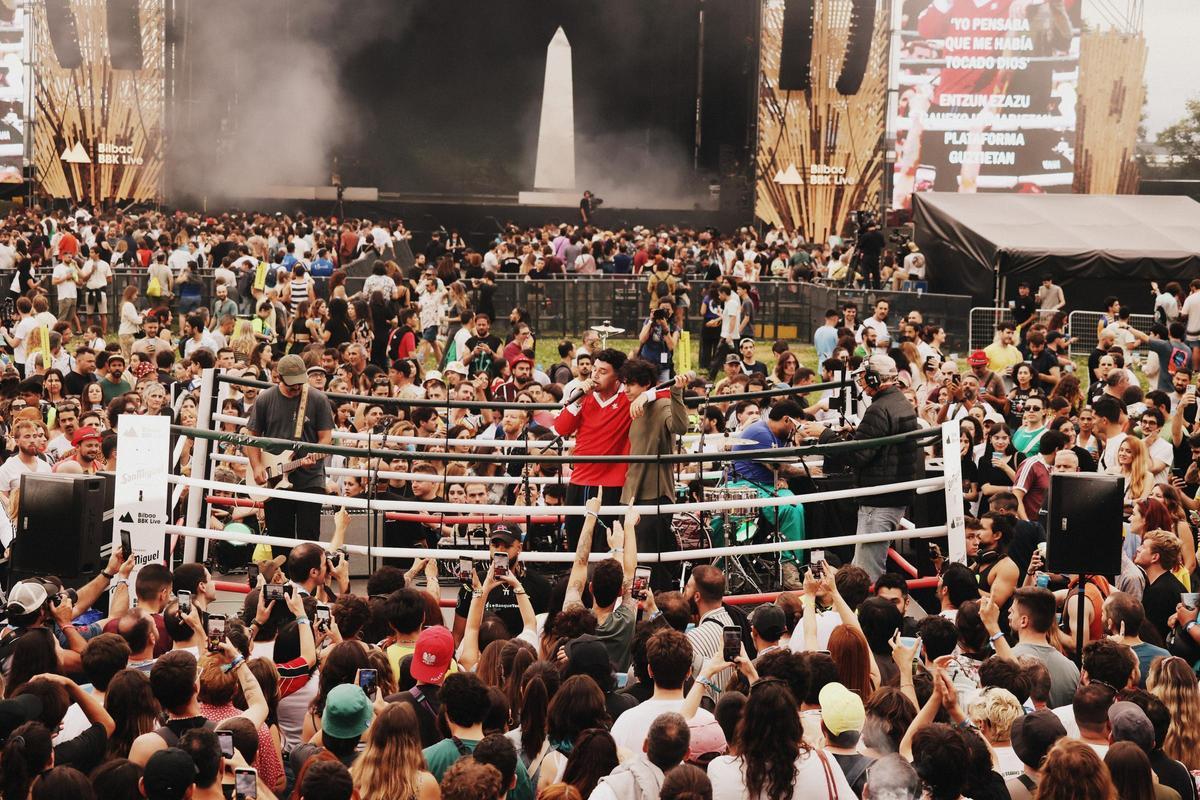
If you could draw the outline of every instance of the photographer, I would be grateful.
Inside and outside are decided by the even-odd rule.
[[[881,287],[880,267],[881,255],[886,246],[886,242],[877,222],[869,215],[862,215],[862,227],[858,236],[855,251],[861,260],[860,265],[864,280],[865,287],[869,289],[877,289]]]
[[[643,326],[639,335],[640,346],[638,356],[653,365],[656,371],[656,383],[671,380],[674,370],[673,356],[680,332],[674,323],[674,309],[672,300],[664,298],[659,300],[650,317]]]

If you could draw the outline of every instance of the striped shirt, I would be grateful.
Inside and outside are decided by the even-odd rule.
[[[704,615],[696,626],[687,631],[686,635],[692,647],[693,662],[692,667],[692,675],[699,675],[704,664],[711,656],[722,653],[724,627],[734,625],[731,617],[724,608],[717,608]],[[714,675],[711,681],[723,691],[734,676],[734,668],[729,668]],[[718,692],[707,686],[706,691],[714,701],[718,698]]]

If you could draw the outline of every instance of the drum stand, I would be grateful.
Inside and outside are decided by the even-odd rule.
[[[761,593],[763,589],[753,575],[754,571],[753,566],[748,569],[743,560],[754,556],[724,555],[714,561],[714,566],[719,562],[724,562],[727,586],[726,593],[747,593],[741,590],[749,589],[753,593]],[[731,519],[741,523],[742,517],[731,517],[726,510],[720,514],[727,547],[736,541],[735,529],[731,524]]]

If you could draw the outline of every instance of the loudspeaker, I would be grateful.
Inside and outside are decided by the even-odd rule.
[[[68,0],[46,0],[46,12],[49,35],[56,58],[63,69],[73,70],[82,66],[83,61],[80,48],[75,14]]]
[[[1049,491],[1046,564],[1047,571],[1063,574],[1114,575],[1120,573],[1123,536],[1123,511],[1124,479],[1120,477],[1088,473],[1052,473]]]
[[[103,475],[90,475],[27,473],[21,477],[19,515],[12,547],[10,569],[14,580],[40,575],[57,575],[69,586],[79,586],[98,574],[104,566],[102,547],[107,543],[104,539],[104,517],[106,497],[111,497],[110,483]]]
[[[875,22],[875,0],[853,0],[847,44],[842,69],[836,84],[837,91],[843,95],[854,95],[860,90],[869,57]]]
[[[106,13],[109,52],[112,68],[123,70],[141,70],[144,66],[142,39],[139,15],[139,0],[107,0]]]
[[[811,64],[814,29],[814,12],[812,0],[787,0],[784,10],[783,19],[778,86],[780,90],[790,90],[807,91],[811,86]]]

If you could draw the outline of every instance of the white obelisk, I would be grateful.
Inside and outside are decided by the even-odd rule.
[[[520,204],[543,205],[576,205],[579,200],[575,187],[575,162],[572,57],[572,49],[563,28],[559,27],[548,45],[545,72],[534,183],[534,191],[519,192]]]

